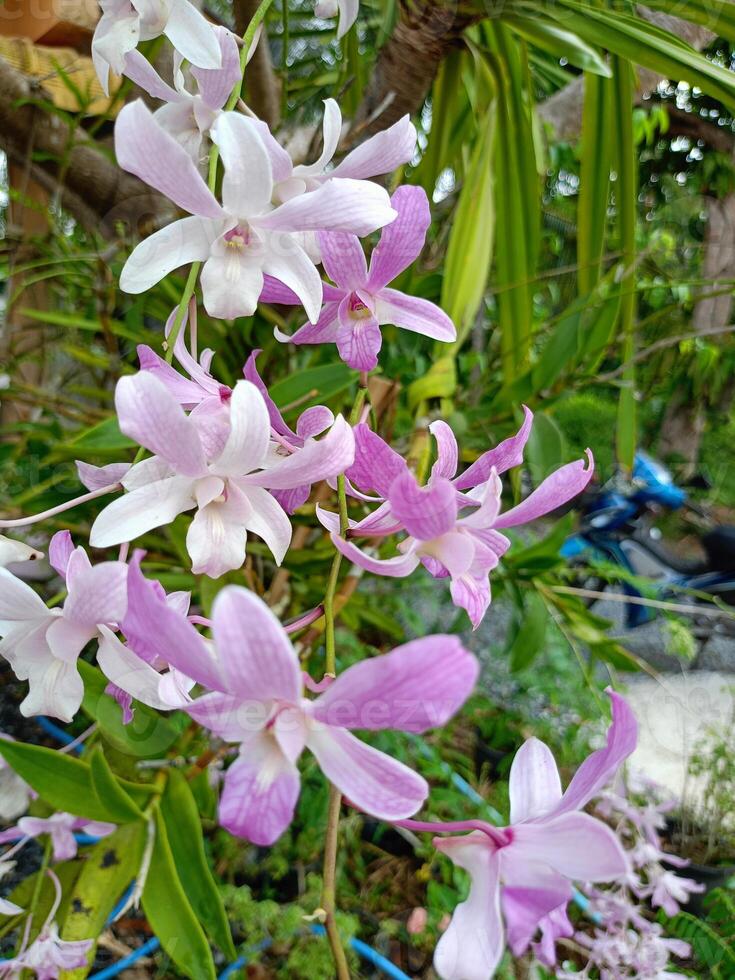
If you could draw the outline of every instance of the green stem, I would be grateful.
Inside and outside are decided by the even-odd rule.
[[[176,317],[168,338],[165,359],[167,363],[172,364],[175,345],[182,327],[189,303],[194,293],[199,272],[201,266],[201,262],[194,262],[191,266],[184,289],[178,305]]]
[[[225,107],[225,111],[231,111],[236,105],[241,96],[244,80],[244,75],[250,49],[256,32],[271,5],[274,0],[262,0],[249,24],[243,37],[243,42],[240,55],[241,78],[234,88]]]
[[[330,789],[323,870],[322,909],[325,914],[325,926],[335,964],[338,980],[349,980],[350,976],[348,963],[335,918],[336,904],[336,870],[339,834],[339,820],[341,804],[341,793],[331,784]]]

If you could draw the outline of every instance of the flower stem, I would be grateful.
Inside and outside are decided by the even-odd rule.
[[[165,359],[167,363],[171,364],[173,359],[175,345],[179,335],[189,303],[194,293],[198,276],[201,266],[201,262],[195,262],[191,265],[183,293],[179,302],[175,319],[166,341],[167,345]]]
[[[349,967],[335,918],[336,900],[336,869],[341,801],[341,793],[331,784],[330,789],[323,869],[323,885],[321,901],[322,908],[325,913],[325,926],[335,964],[338,980],[350,980]]]
[[[225,111],[230,111],[235,107],[242,94],[245,70],[250,50],[256,33],[273,1],[274,0],[262,0],[254,14],[243,36],[243,42],[240,53],[241,78],[234,88],[225,107]]]

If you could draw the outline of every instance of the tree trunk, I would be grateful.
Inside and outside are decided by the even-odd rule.
[[[690,477],[696,471],[706,419],[706,399],[699,398],[695,400],[686,392],[674,396],[667,407],[660,434],[659,451],[664,456],[674,456],[683,461],[683,477]],[[702,278],[712,285],[707,287],[708,292],[716,291],[719,282],[735,279],[735,192],[720,199],[712,197],[707,199],[707,217],[702,268]],[[709,331],[731,324],[733,305],[733,294],[729,291],[719,296],[706,296],[698,301],[693,311],[692,324],[695,331]],[[728,386],[728,397],[732,396],[732,386]]]

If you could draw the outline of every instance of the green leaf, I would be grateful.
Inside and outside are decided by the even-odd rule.
[[[492,256],[495,220],[494,210],[492,161],[496,112],[492,105],[480,122],[480,132],[472,153],[471,161],[460,192],[453,216],[444,266],[444,276],[442,284],[441,305],[457,326],[459,343],[474,322],[485,294]]]
[[[117,822],[117,818],[107,805],[100,801],[95,791],[90,767],[83,761],[44,747],[22,743],[0,740],[0,754],[11,767],[16,772],[38,793],[41,798],[56,810],[67,812],[93,820]],[[118,780],[120,786],[124,788],[136,803],[144,805],[153,791],[152,787]]]
[[[557,57],[565,59],[574,65],[588,72],[605,77],[611,77],[610,68],[598,51],[575,34],[565,29],[551,19],[547,19],[540,15],[531,17],[504,14],[503,23],[507,25],[516,33]]]
[[[585,77],[585,94],[582,129],[579,196],[577,214],[577,230],[578,292],[582,295],[587,295],[594,289],[602,273],[602,258],[604,253],[613,147],[613,114],[614,110],[612,86],[610,82],[588,73]]]
[[[68,909],[60,931],[61,938],[67,941],[94,939],[95,945],[90,950],[87,967],[66,971],[61,974],[63,980],[81,980],[86,976],[95,956],[96,942],[118,900],[139,872],[146,838],[146,823],[139,821],[120,828],[116,832],[85,851],[85,858],[78,876],[71,889],[66,890]]]
[[[144,815],[121,787],[111,770],[100,747],[96,746],[92,751],[89,757],[90,772],[94,792],[100,804],[114,814],[115,823],[125,823],[141,819]]]
[[[558,3],[548,9],[548,14],[589,43],[605,47],[612,53],[635,64],[644,66],[668,78],[687,81],[723,103],[732,111],[735,106],[735,77],[728,69],[709,60],[675,35],[642,18],[626,14],[617,9],[613,11],[574,0],[558,0]]]
[[[180,772],[171,769],[161,803],[161,814],[165,823],[171,852],[180,877],[181,883],[195,913],[211,939],[231,961],[237,957],[222,899],[206,858],[201,823],[196,803],[187,780]]]
[[[549,621],[549,614],[546,604],[541,596],[535,591],[530,591],[524,596],[523,609],[519,616],[515,635],[509,647],[511,671],[521,670],[530,665],[544,645]]]
[[[534,422],[526,449],[527,462],[535,487],[539,484],[565,461],[568,454],[565,437],[557,424],[549,415],[538,411],[534,416]]]
[[[75,454],[81,451],[96,452],[117,452],[135,447],[135,443],[122,434],[119,428],[117,418],[114,416],[99,423],[84,431],[71,440],[68,444]]]
[[[78,668],[84,682],[83,710],[96,721],[104,737],[116,750],[128,755],[144,758],[151,758],[163,755],[174,745],[180,734],[175,725],[152,709],[135,701],[133,719],[127,725],[123,724],[121,707],[113,698],[104,692],[108,681],[97,667],[80,660]]]
[[[340,362],[296,372],[289,377],[275,383],[270,389],[270,394],[277,406],[282,410],[296,403],[299,412],[312,405],[323,402],[347,389],[355,379],[355,373],[345,364]]]
[[[448,398],[453,394],[456,388],[456,368],[453,356],[444,356],[434,361],[429,371],[423,376],[412,382],[408,390],[409,409],[413,409],[422,402],[435,398]]]
[[[153,931],[161,942],[163,948],[173,960],[182,972],[193,980],[216,980],[216,974],[211,952],[204,932],[193,910],[181,881],[168,838],[166,824],[161,813],[156,812],[156,834],[151,861],[142,897],[144,911]]]

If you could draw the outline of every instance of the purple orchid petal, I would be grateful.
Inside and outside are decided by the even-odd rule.
[[[463,704],[473,689],[480,669],[476,658],[464,648],[457,637],[446,635],[435,635],[416,640],[398,647],[389,653],[355,664],[337,678],[312,706],[312,716],[325,724],[352,729],[378,730],[388,728],[418,733],[444,725]]]
[[[175,221],[156,232],[137,245],[126,261],[120,276],[120,289],[135,295],[146,291],[175,269],[195,261],[204,261],[209,256],[213,243],[220,233],[222,223],[195,216]]]
[[[214,635],[228,691],[243,698],[261,701],[273,698],[293,703],[298,701],[302,690],[301,673],[298,658],[288,637],[280,623],[262,600],[244,588],[229,585],[217,595],[213,608]]]
[[[348,291],[364,286],[367,278],[367,266],[364,253],[358,237],[342,232],[319,232],[318,237],[319,247],[324,268],[328,275],[337,286]],[[386,228],[393,228],[394,222]]]
[[[153,583],[145,579],[140,568],[140,554],[134,556],[128,567],[128,616],[134,616],[137,628],[146,635],[148,648],[163,663],[167,663],[202,685],[212,690],[226,690],[226,682],[219,664],[208,646],[188,619],[170,607],[155,588]]]
[[[236,695],[217,692],[210,692],[189,703],[184,709],[193,719],[225,741],[236,743],[244,742],[250,739],[265,727],[271,715],[273,706],[271,702],[245,702]]]
[[[338,180],[329,179],[318,189],[291,199],[257,220],[257,227],[277,231],[343,231],[362,237],[391,222],[396,216],[385,189],[371,182],[344,179]]]
[[[383,229],[380,240],[371,257],[369,276],[365,287],[373,293],[380,291],[412,264],[418,257],[424,245],[427,230],[431,221],[429,203],[425,192],[422,187],[405,185],[398,188],[391,197],[391,205],[398,214],[396,220]]]
[[[314,406],[305,410],[300,416],[297,422],[296,431],[299,439],[304,440],[319,435],[327,430],[334,423],[335,419],[333,412],[325,406]]]
[[[420,486],[411,472],[406,470],[395,478],[390,487],[388,495],[392,511],[396,519],[401,522],[410,535],[421,541],[429,541],[453,530],[457,521],[457,506],[455,490],[450,481],[441,477],[432,479],[428,485]]]
[[[571,938],[574,934],[575,930],[567,914],[567,901],[552,911],[542,919],[539,925],[542,935],[540,941],[530,944],[534,955],[543,965],[551,969],[555,967],[557,959],[556,952],[556,941],[561,938]]]
[[[513,842],[502,854],[504,873],[507,862],[509,871],[515,861],[527,868],[529,862],[538,862],[549,866],[567,878],[592,882],[616,880],[625,876],[630,869],[629,862],[620,842],[612,830],[600,820],[581,812],[567,812],[559,816],[536,823],[524,823],[512,827]]]
[[[419,809],[428,795],[428,785],[423,778],[405,765],[362,742],[345,729],[325,725],[311,728],[306,743],[315,756],[326,778],[336,786],[354,806],[380,819],[393,820],[408,818]]]
[[[126,53],[123,74],[150,95],[167,103],[178,102],[184,97],[162,79],[148,60],[137,50],[133,50]]]
[[[140,372],[136,375],[124,377],[119,380],[115,392],[115,404],[121,431],[156,455],[166,460],[178,474],[189,476],[198,476],[206,473],[206,462],[195,426],[185,414],[180,406],[161,381],[149,372]]]
[[[524,863],[522,880],[517,884],[505,880],[502,892],[502,907],[507,929],[507,942],[514,956],[519,957],[527,950],[542,921],[559,907],[565,908],[573,893],[569,882],[561,875],[544,864]],[[501,853],[501,865],[504,871],[503,860]]]
[[[208,394],[199,384],[182,376],[178,371],[160,357],[148,345],[138,345],[137,350],[140,368],[141,371],[146,371],[159,379],[179,404],[188,409],[198,404]]]
[[[407,114],[387,129],[374,135],[351,151],[330,174],[331,177],[364,179],[388,173],[411,160],[415,152],[417,133]]]
[[[219,805],[219,822],[229,832],[260,846],[270,846],[282,835],[292,821],[300,791],[300,779],[297,767],[286,758],[271,735],[264,735],[247,743],[246,753],[238,758],[226,772],[223,790]]]
[[[579,494],[588,484],[594,474],[594,462],[591,452],[587,450],[587,468],[584,460],[578,460],[561,467],[544,480],[528,497],[515,507],[499,516],[495,522],[495,527],[499,529],[517,526],[534,520],[561,506]]]
[[[77,460],[75,464],[80,481],[88,490],[97,490],[120,481],[130,469],[130,463],[111,463],[100,467]]]
[[[93,627],[101,623],[116,623],[124,618],[127,607],[127,566],[121,562],[104,562],[91,567],[72,577],[68,576],[68,595],[64,605],[64,617],[82,626]]]
[[[379,352],[382,345],[382,336],[378,322],[371,314],[364,316],[354,316],[352,310],[354,293],[345,297],[340,304],[338,311],[339,324],[335,340],[341,359],[354,370],[366,372],[373,370],[377,365]]]
[[[584,807],[605,786],[611,781],[624,760],[630,756],[636,748],[638,735],[638,723],[627,701],[609,687],[606,692],[611,699],[612,711],[612,723],[607,732],[607,742],[605,747],[594,752],[581,764],[559,803],[552,812],[553,817]]]
[[[292,454],[282,458],[277,462],[258,473],[243,477],[239,484],[259,486],[282,490],[313,483],[340,475],[351,465],[354,459],[354,438],[351,426],[339,415],[327,435],[318,441],[313,439],[308,440],[303,447]]]
[[[478,628],[484,617],[491,602],[491,593],[489,581],[485,578],[478,578],[470,574],[463,574],[458,577],[453,578],[450,587],[453,604],[466,611],[474,631]]]
[[[288,342],[296,344],[311,344],[332,343],[336,342],[339,328],[339,319],[338,315],[339,303],[331,302],[324,304],[316,323],[308,323],[299,328],[293,335],[286,335],[275,327],[274,334],[280,342]]]
[[[125,106],[118,116],[115,126],[115,150],[119,167],[133,174],[164,195],[190,214],[211,218],[223,217],[222,209],[200,174],[188,153],[175,139],[158,125],[150,111],[140,99]]]
[[[62,578],[66,579],[67,569],[69,560],[75,549],[69,530],[63,530],[54,534],[49,543],[48,554],[49,563]]]
[[[432,477],[442,477],[451,479],[455,476],[458,464],[459,454],[457,442],[453,432],[447,423],[441,420],[436,420],[428,426],[437,443],[437,459],[432,468]]]
[[[365,424],[361,423],[354,427],[355,443],[355,462],[346,472],[346,477],[363,490],[373,489],[383,497],[387,497],[392,484],[397,477],[407,471],[406,461]]]
[[[533,417],[533,413],[524,405],[524,422],[516,434],[500,443],[497,447],[483,454],[463,473],[455,481],[456,488],[461,490],[471,488],[486,482],[493,468],[500,474],[516,466],[520,465],[523,461],[523,451],[530,434]]]
[[[202,68],[192,65],[191,74],[196,79],[202,99],[211,109],[221,109],[225,104],[234,86],[240,79],[241,75],[239,51],[234,35],[227,29],[221,26],[215,26],[214,30],[219,44],[221,55],[221,66],[217,68]]]
[[[485,834],[476,832],[463,837],[451,837],[434,840],[435,847],[472,876],[469,897],[455,908],[450,924],[439,940],[434,956],[434,967],[442,980],[487,980],[494,975],[503,954],[505,945],[500,903],[499,863]]]
[[[380,325],[388,324],[448,343],[456,340],[456,328],[446,313],[437,305],[427,300],[385,287],[375,297],[375,313]]]
[[[296,435],[285,422],[281,413],[273,400],[269,395],[268,390],[257,369],[257,356],[262,352],[260,348],[252,350],[243,368],[244,377],[258,388],[266,405],[271,425],[278,434],[283,435],[290,439],[295,439]],[[298,303],[298,297],[295,298]]]
[[[330,535],[333,543],[343,556],[360,567],[375,574],[390,577],[405,577],[411,574],[419,564],[419,560],[413,551],[388,559],[379,559],[373,558],[364,553],[351,542],[343,539],[336,532]]]
[[[269,276],[265,276],[263,288],[259,300],[259,302],[288,305],[300,305],[301,302],[298,296],[289,288],[274,278]]]
[[[557,808],[562,796],[561,782],[555,760],[548,746],[537,738],[529,738],[515,755],[509,775],[510,811],[511,824],[515,824],[541,817]]]
[[[115,700],[120,707],[122,724],[126,726],[131,723],[134,717],[133,701],[133,697],[121,688],[110,682],[105,687],[104,692]]]
[[[311,484],[305,484],[289,490],[272,490],[271,494],[288,516],[293,514],[308,501],[311,493]]]

